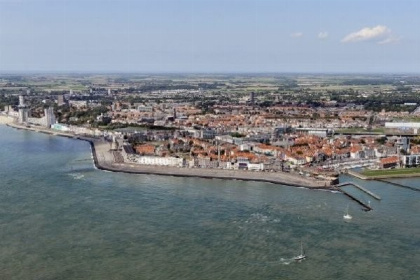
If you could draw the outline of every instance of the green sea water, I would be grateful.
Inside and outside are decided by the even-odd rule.
[[[382,200],[378,201],[350,187],[346,189],[365,201],[370,200],[374,211],[364,212],[360,206],[342,194],[325,191],[317,191],[264,183],[229,180],[185,178],[115,173],[96,170],[93,166],[89,144],[85,142],[0,126],[0,279],[233,279],[420,279],[420,193],[373,181],[366,182],[343,176],[340,181],[355,181],[381,196]],[[299,253],[302,240],[308,259],[298,264],[291,259]],[[393,180],[414,187],[420,187],[420,179]],[[353,219],[349,222],[343,221],[343,213],[348,206]]]

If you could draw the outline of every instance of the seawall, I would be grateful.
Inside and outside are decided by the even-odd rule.
[[[134,163],[115,163],[112,154],[109,150],[109,143],[103,140],[56,131],[40,127],[31,127],[15,124],[7,124],[11,127],[28,130],[85,141],[89,142],[91,147],[94,165],[99,169],[109,171],[136,174],[150,174],[166,176],[185,177],[192,177],[210,179],[227,179],[232,180],[255,181],[299,187],[303,187],[313,189],[336,189],[332,186],[330,186],[330,182],[312,179],[288,173],[280,172],[263,172],[217,169],[191,168],[184,168],[161,166],[142,165]]]

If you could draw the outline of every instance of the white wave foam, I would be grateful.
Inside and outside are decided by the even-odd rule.
[[[74,178],[72,179],[79,180],[81,179],[84,178],[84,175],[79,173],[71,173],[68,175]]]

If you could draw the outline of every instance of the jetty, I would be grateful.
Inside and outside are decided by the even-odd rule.
[[[364,207],[363,211],[370,211],[374,209],[368,204],[366,204],[366,203],[362,201],[345,191],[339,188],[337,188],[338,190],[347,196],[351,199],[355,201],[360,204],[360,205]]]
[[[355,187],[368,194],[374,198],[378,200],[381,200],[380,196],[377,195],[363,187],[357,184],[350,182],[343,182],[345,183],[338,184],[336,187],[336,189],[344,194],[361,205],[364,209],[365,211],[369,211],[373,210],[369,203],[366,203],[357,198],[351,194],[342,189],[341,187],[344,186],[350,185]]]
[[[341,186],[351,185],[357,188],[366,193],[374,198],[378,200],[381,200],[381,197],[372,192],[361,186],[357,184],[350,182],[343,182],[345,183],[338,184],[337,187],[343,187]]]
[[[382,179],[377,179],[377,181],[378,181],[389,184],[399,187],[409,189],[415,191],[420,192],[420,189],[414,187],[403,185],[398,183],[392,182]]]

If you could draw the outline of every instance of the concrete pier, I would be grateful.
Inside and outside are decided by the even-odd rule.
[[[355,201],[360,204],[360,205],[365,208],[362,210],[369,211],[370,211],[374,209],[368,204],[367,204],[364,202],[358,199],[352,195],[345,191],[340,188],[337,188],[338,190],[347,196],[351,199]]]
[[[381,200],[380,196],[377,195],[363,187],[357,184],[350,182],[343,182],[345,183],[338,184],[337,187],[345,186],[346,185],[350,185],[354,186],[359,189],[368,194],[374,198],[378,200]]]

